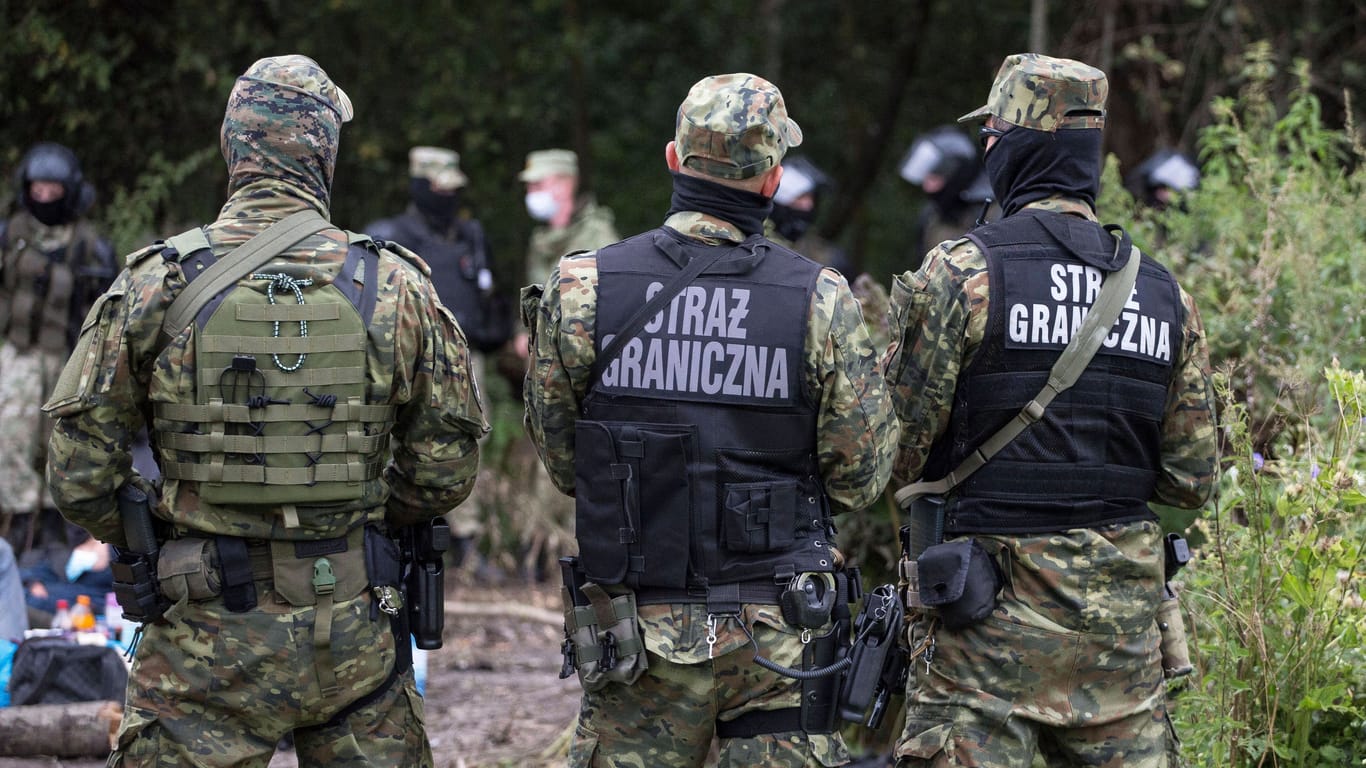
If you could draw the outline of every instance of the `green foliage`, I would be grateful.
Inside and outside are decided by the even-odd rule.
[[[1334,407],[1328,432],[1305,423],[1310,445],[1297,456],[1269,461],[1254,449],[1247,411],[1224,376],[1219,379],[1230,461],[1213,516],[1200,523],[1209,539],[1182,595],[1193,626],[1194,657],[1202,675],[1176,700],[1175,711],[1191,764],[1198,766],[1301,766],[1309,768],[1366,764],[1366,658],[1361,641],[1366,625],[1361,586],[1366,576],[1366,525],[1360,516],[1366,503],[1363,493],[1366,375],[1334,366],[1323,373]]]
[[[1205,173],[1201,186],[1166,212],[1139,210],[1117,185],[1117,168],[1111,159],[1099,207],[1104,220],[1129,218],[1134,239],[1173,269],[1202,311],[1220,395],[1225,467],[1213,515],[1195,525],[1204,542],[1183,594],[1199,676],[1177,697],[1174,710],[1188,760],[1199,766],[1337,766],[1366,764],[1366,657],[1360,645],[1366,622],[1360,590],[1366,567],[1362,452],[1366,310],[1359,299],[1366,278],[1366,235],[1360,215],[1366,202],[1361,148],[1348,140],[1351,132],[1325,127],[1306,66],[1298,65],[1299,86],[1279,108],[1269,92],[1276,69],[1266,46],[1253,46],[1245,58],[1244,87],[1238,100],[1215,100],[1214,121],[1200,141]]]

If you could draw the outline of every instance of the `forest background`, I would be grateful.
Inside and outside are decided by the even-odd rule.
[[[1105,69],[1112,83],[1104,151],[1111,155],[1099,211],[1102,220],[1121,222],[1195,294],[1206,323],[1220,391],[1223,462],[1219,497],[1199,518],[1166,515],[1198,545],[1181,594],[1199,674],[1173,682],[1175,716],[1192,764],[1204,766],[1366,766],[1366,613],[1362,607],[1366,379],[1366,174],[1358,115],[1366,76],[1366,7],[1355,0],[1028,0],[981,2],[945,0],[712,0],[684,4],[617,0],[530,0],[526,2],[377,2],[0,0],[0,169],[10,169],[32,142],[53,139],[74,148],[101,197],[93,215],[123,253],[216,216],[227,182],[217,143],[224,102],[236,76],[258,57],[298,52],[313,56],[351,96],[357,116],[343,131],[332,206],[333,221],[353,229],[405,206],[407,150],[418,143],[456,148],[470,180],[464,203],[491,236],[499,288],[511,297],[524,282],[523,259],[530,226],[516,177],[528,150],[564,145],[580,153],[585,186],[613,211],[623,235],[657,226],[668,206],[670,187],[661,150],[672,137],[675,110],[691,84],[707,74],[749,70],[777,82],[807,138],[799,151],[834,178],[816,223],[821,234],[845,247],[855,265],[884,284],[920,257],[907,246],[924,196],[897,176],[897,163],[915,136],[980,106],[1003,56],[1029,49],[1083,60]],[[1164,214],[1138,207],[1119,184],[1122,174],[1162,147],[1198,156],[1205,174],[1201,187]],[[517,519],[520,510],[493,498],[497,522],[481,546],[494,563],[553,553],[563,541]],[[841,540],[872,573],[887,573],[899,513],[888,503],[845,525]],[[490,472],[500,472],[520,439],[520,407],[507,384],[491,376]],[[886,734],[851,733],[866,743],[886,742]]]

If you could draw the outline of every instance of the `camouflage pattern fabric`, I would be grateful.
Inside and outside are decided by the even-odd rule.
[[[928,672],[923,658],[914,659],[907,694],[907,717],[896,751],[899,768],[967,766],[986,768],[1029,768],[1036,750],[1049,765],[1106,768],[1166,768],[1179,766],[1178,743],[1168,715],[1155,616],[1163,577],[1161,533],[1158,523],[1146,522],[1019,537],[976,537],[1003,567],[1005,586],[996,612],[980,623],[956,633],[937,627]],[[912,643],[921,640],[928,621],[924,619],[910,629]]]
[[[801,144],[803,137],[800,127],[788,115],[781,93],[777,87],[763,78],[747,73],[735,73],[707,77],[695,83],[677,112],[675,143],[680,164],[714,177],[728,179],[747,179],[765,173],[779,164],[787,151]]]
[[[387,619],[371,620],[371,594],[332,606],[331,653],[336,660],[339,694],[323,697],[311,671],[318,660],[309,636],[316,607],[292,607],[265,582],[257,582],[259,608],[245,613],[229,613],[218,599],[180,604],[168,613],[167,622],[147,625],[130,673],[129,688],[116,750],[108,761],[111,768],[266,768],[281,738],[292,731],[299,766],[432,767],[433,761],[425,731],[424,710],[411,670],[396,679],[376,698],[333,724],[323,725],[356,700],[371,693],[387,680],[395,658],[394,640]]]
[[[466,186],[468,179],[459,167],[460,155],[455,151],[443,148],[424,146],[418,146],[411,149],[409,153],[409,177],[416,179],[426,179],[434,190],[450,191]]]
[[[1103,128],[1109,83],[1104,72],[1081,62],[1031,53],[1009,55],[1003,62],[994,82],[986,105],[959,118],[958,122],[982,119],[991,115],[1017,126],[1048,132],[1066,129]]]
[[[701,766],[708,755],[716,720],[726,721],[754,711],[800,707],[800,686],[754,663],[755,642],[761,655],[787,667],[800,667],[803,651],[798,629],[785,623],[776,607],[748,606],[739,617],[728,617],[718,622],[714,658],[708,658],[706,606],[701,605],[641,606],[641,622],[650,656],[647,672],[632,685],[611,684],[596,693],[585,694],[568,762],[574,768],[611,765],[639,768]],[[747,766],[833,766],[846,764],[851,758],[839,734],[811,734],[798,731],[722,741],[718,766],[729,768]]]
[[[582,197],[568,225],[558,230],[545,225],[537,226],[531,234],[526,263],[526,280],[530,283],[543,281],[558,264],[561,257],[574,251],[595,249],[614,242],[620,239],[614,224],[614,217],[610,209],[597,204],[592,195]]]
[[[46,462],[48,437],[52,428],[52,421],[40,411],[41,406],[54,386],[66,358],[64,354],[35,349],[23,350],[9,341],[0,341],[0,423],[6,426],[0,433],[0,510],[7,515],[35,514],[41,507],[50,505],[42,469]]]
[[[242,613],[224,614],[220,598],[178,603],[139,646],[114,765],[264,765],[282,733],[325,723],[349,703],[372,692],[394,667],[388,618],[376,612],[370,592],[333,604],[330,631],[320,642],[330,653],[317,653],[317,608],[282,604],[267,581],[257,583],[258,606]],[[155,514],[181,533],[278,540],[334,539],[367,523],[393,526],[425,521],[458,504],[470,493],[478,463],[478,439],[486,429],[471,377],[464,335],[438,298],[422,260],[402,250],[380,252],[375,273],[359,276],[379,286],[366,361],[366,402],[396,407],[390,432],[392,456],[380,477],[364,483],[358,499],[317,509],[291,525],[294,508],[202,503],[196,481],[168,481]],[[50,446],[48,482],[61,513],[106,542],[125,543],[114,492],[133,477],[131,445],[152,403],[193,403],[196,355],[192,328],[166,343],[159,335],[164,313],[186,282],[179,263],[161,258],[161,245],[130,255],[127,267],[97,303],[59,389],[45,407],[57,420]],[[236,85],[222,127],[232,195],[204,234],[220,257],[276,221],[309,207],[325,214],[339,125],[350,113],[349,103],[311,59],[284,57],[259,61]],[[301,765],[430,765],[421,711],[409,675],[374,701],[300,742]],[[349,247],[346,232],[328,228],[290,248],[273,261],[300,278],[329,281],[339,272]],[[340,691],[324,698],[316,688],[317,660],[330,655]],[[162,458],[187,460],[168,449]]]
[[[818,281],[812,303],[803,371],[810,391],[819,393],[820,405],[817,421],[818,458],[833,514],[863,510],[880,495],[898,432],[858,304],[841,274],[825,268]],[[531,357],[524,394],[527,408],[526,425],[556,486],[567,495],[574,492],[574,428],[579,404],[586,393],[595,352],[592,334],[596,319],[597,271],[594,252],[563,259],[545,289],[533,285],[522,291],[522,315],[531,333]],[[726,240],[739,243],[745,237],[730,224],[696,212],[676,212],[663,223],[670,229],[714,244]]]

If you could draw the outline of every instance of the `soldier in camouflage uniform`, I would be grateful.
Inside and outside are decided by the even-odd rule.
[[[834,634],[830,624],[805,628],[789,623],[778,608],[779,595],[801,573],[830,576],[843,564],[833,544],[833,515],[863,509],[879,496],[889,472],[897,429],[860,312],[843,276],[761,236],[786,150],[802,140],[776,86],[751,74],[708,76],[695,85],[677,113],[676,134],[664,153],[673,177],[673,203],[662,227],[594,252],[564,257],[545,283],[523,289],[523,316],[533,336],[532,361],[525,388],[526,424],[557,487],[576,498],[576,533],[589,593],[614,595],[613,607],[628,605],[619,629],[644,640],[597,637],[620,652],[615,667],[584,673],[585,660],[598,657],[598,646],[576,643],[573,652],[586,690],[569,762],[577,766],[635,765],[701,766],[716,736],[723,766],[843,765],[850,758],[837,730],[804,725],[801,683],[756,664],[756,653],[786,667],[802,666],[807,650]],[[664,309],[632,334],[621,329],[647,319],[646,301],[659,292]],[[660,288],[709,264],[687,287]],[[750,371],[725,385],[721,369]],[[625,346],[606,349],[619,332]]]
[[[216,222],[128,256],[127,267],[97,303],[47,410],[57,419],[51,443],[49,486],[63,514],[106,541],[127,545],[115,490],[141,481],[132,468],[128,445],[145,418],[151,418],[165,484],[154,514],[160,524],[159,589],[174,601],[162,620],[142,626],[112,766],[266,766],[282,736],[293,733],[300,766],[432,766],[422,707],[411,672],[395,662],[408,645],[392,631],[396,553],[383,534],[451,509],[471,492],[484,422],[468,370],[466,342],[454,318],[441,306],[424,262],[403,248],[383,249],[326,223],[341,125],[353,116],[349,98],[313,60],[295,55],[259,59],[235,82],[220,133],[231,193]],[[226,257],[268,226],[307,211],[319,228],[216,296],[228,313],[208,302],[184,330],[164,325],[169,307],[205,265]]]
[[[526,278],[529,284],[541,280],[558,264],[561,256],[574,251],[592,249],[619,240],[611,210],[596,203],[594,196],[588,193],[578,194],[579,175],[577,154],[564,149],[547,149],[530,152],[518,179],[526,184],[526,204],[529,215],[539,223],[531,234],[526,263]]]
[[[579,173],[577,153],[564,149],[546,149],[529,152],[519,179],[527,185],[526,204],[529,215],[539,222],[531,234],[526,261],[526,282],[533,283],[546,279],[563,255],[576,251],[596,249],[619,239],[611,210],[597,203],[592,194],[579,192]],[[533,548],[563,540],[572,532],[573,502],[559,493],[535,459],[529,445],[523,444],[526,449],[513,458],[524,479],[524,502],[518,505],[523,518],[518,526],[529,533]],[[518,333],[513,346],[518,364],[517,375],[526,369],[528,336]],[[534,572],[541,565],[540,561],[525,563]],[[513,388],[521,388],[518,380]]]
[[[1112,334],[1080,378],[1025,431],[946,497],[944,539],[974,537],[999,567],[999,603],[988,617],[962,629],[945,629],[932,609],[910,631],[917,648],[904,731],[896,748],[900,766],[973,766],[1028,768],[1037,751],[1048,764],[1151,768],[1178,764],[1177,741],[1168,716],[1155,617],[1164,586],[1162,533],[1147,501],[1197,509],[1211,493],[1216,465],[1215,418],[1202,323],[1193,301],[1163,266],[1144,255],[1134,291]],[[962,120],[985,119],[986,167],[1006,217],[932,250],[919,270],[897,276],[892,293],[893,340],[883,364],[903,430],[894,475],[897,482],[942,478],[1035,397],[1106,275],[1126,262],[1130,251],[1096,223],[1094,201],[1098,189],[1107,80],[1103,72],[1075,61],[1024,53],[1004,60],[986,105]]]
[[[110,284],[117,271],[112,247],[83,216],[94,202],[94,189],[84,178],[78,159],[68,147],[46,141],[29,148],[15,171],[17,211],[7,220],[0,220],[0,424],[5,425],[0,442],[0,533],[15,515],[22,516],[22,527],[16,527],[13,540],[20,543],[21,556],[27,544],[66,543],[63,524],[44,496],[43,470],[51,423],[40,410],[73,346],[83,318],[94,301]],[[42,521],[34,517],[45,509]]]

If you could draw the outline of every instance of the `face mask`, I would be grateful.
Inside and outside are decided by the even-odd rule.
[[[64,223],[67,219],[66,201],[62,199],[46,203],[30,202],[28,206],[35,218],[46,226],[54,226]]]
[[[549,221],[558,211],[559,205],[550,191],[546,190],[528,192],[525,198],[525,205],[530,216],[534,219],[542,222]]]
[[[97,562],[98,556],[96,552],[91,549],[73,549],[66,565],[66,577],[68,582],[74,582],[84,573],[91,570]]]

